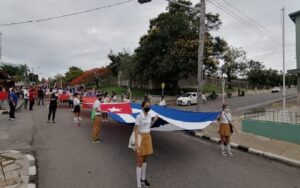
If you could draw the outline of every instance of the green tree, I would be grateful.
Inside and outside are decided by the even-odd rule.
[[[297,85],[297,74],[295,74],[287,73],[286,76],[286,85],[290,88],[293,84],[294,86]]]
[[[136,59],[135,55],[131,55],[130,52],[128,52],[124,51],[122,56],[120,58],[120,70],[122,75],[122,79],[125,79],[129,81],[129,88],[133,87],[132,86],[132,82],[135,77],[136,73],[135,69],[136,67]]]
[[[246,55],[245,51],[244,51],[239,48],[237,48],[230,46],[226,51],[223,57],[224,63],[222,67],[222,73],[225,73],[227,77],[228,84],[228,88],[231,89],[232,89],[232,85],[231,83],[233,79],[236,79],[240,77],[244,77],[246,74],[247,65],[246,62]]]
[[[192,10],[170,3],[165,13],[161,13],[157,18],[151,20],[149,29],[147,34],[141,37],[138,48],[135,50],[136,56],[136,68],[137,76],[146,81],[150,79],[156,82],[165,82],[167,86],[173,89],[178,89],[178,79],[185,78],[190,75],[196,75],[197,71],[197,64],[199,21],[199,12]],[[207,30],[205,42],[206,44],[204,66],[204,73],[208,73],[217,69],[218,61],[223,48],[222,45],[227,45],[225,41],[219,38],[215,38],[210,35],[209,31],[218,29],[222,23],[219,19],[219,15],[207,14],[206,17]],[[191,1],[179,1],[187,5],[191,5]]]
[[[250,82],[248,83],[254,87],[261,87],[265,85],[265,71],[265,67],[262,63],[258,61],[251,60],[248,62],[247,79]]]
[[[83,70],[81,68],[75,66],[69,67],[68,73],[67,71],[65,74],[64,80],[66,83],[70,83],[73,79],[77,77],[83,73]]]

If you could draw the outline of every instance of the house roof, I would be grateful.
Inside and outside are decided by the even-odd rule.
[[[292,13],[289,14],[290,18],[295,22],[297,16],[300,16],[300,9],[299,11]]]

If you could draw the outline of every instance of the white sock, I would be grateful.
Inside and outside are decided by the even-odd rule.
[[[137,187],[141,187],[141,181],[142,167],[137,167],[136,170],[137,186]]]
[[[231,153],[231,148],[230,144],[227,144],[227,149],[228,153]]]
[[[147,163],[143,163],[142,166],[142,180],[145,180],[146,178],[146,171]]]
[[[225,151],[225,147],[223,143],[221,143],[221,148],[223,153]]]

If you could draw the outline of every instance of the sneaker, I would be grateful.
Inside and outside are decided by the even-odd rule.
[[[231,158],[232,157],[234,156],[232,152],[228,152],[228,154]]]
[[[102,142],[99,141],[101,140],[98,140],[91,142],[95,144],[97,143],[97,144]]]
[[[11,118],[8,120],[15,121],[15,118]]]
[[[222,155],[224,156],[228,156],[227,155],[225,151],[222,151]]]
[[[79,126],[79,124],[75,123],[74,125],[75,127]]]
[[[143,186],[150,187],[150,183],[146,180],[141,180],[141,183]]]

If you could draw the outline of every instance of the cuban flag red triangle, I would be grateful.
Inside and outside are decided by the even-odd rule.
[[[132,114],[132,109],[130,103],[101,103],[100,108],[101,108],[100,111],[105,112],[119,114]]]

